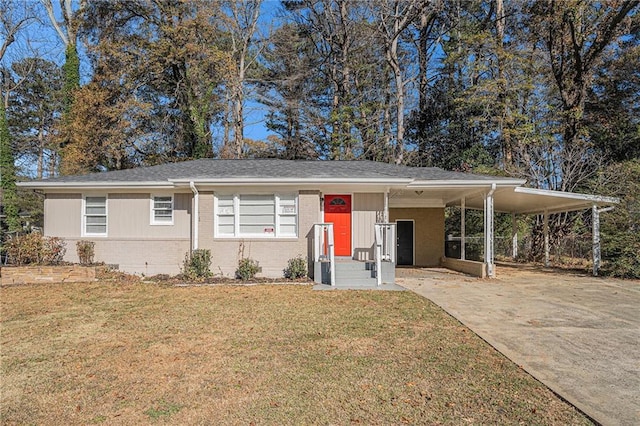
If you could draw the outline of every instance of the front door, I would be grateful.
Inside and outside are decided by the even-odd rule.
[[[325,195],[324,200],[324,221],[327,223],[333,223],[334,231],[335,256],[351,256],[351,195]]]
[[[414,261],[414,222],[409,220],[397,220],[397,265],[413,265]]]

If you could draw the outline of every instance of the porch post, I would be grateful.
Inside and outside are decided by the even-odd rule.
[[[545,259],[544,261],[545,267],[549,267],[550,263],[550,253],[549,236],[548,213],[545,209],[543,216],[543,225],[544,245]]]
[[[385,188],[384,199],[384,223],[389,223],[389,188]]]
[[[465,226],[466,220],[465,216],[466,208],[466,199],[464,196],[461,200],[461,225],[460,223],[461,229],[461,260],[466,260],[466,224]]]
[[[597,276],[600,265],[601,259],[600,232],[600,213],[596,204],[592,205],[592,245],[593,267],[593,275]]]
[[[517,221],[516,214],[512,212],[512,257],[514,260],[517,258],[518,252],[518,240],[517,225]]]
[[[485,262],[487,269],[487,275],[490,279],[495,277],[494,252],[494,204],[493,195],[497,186],[493,183],[491,189],[485,196],[484,199],[485,212],[484,210],[485,222],[485,239],[484,243],[485,258]]]

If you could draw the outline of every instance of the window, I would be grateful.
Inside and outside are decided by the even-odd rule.
[[[83,234],[89,236],[107,236],[107,196],[87,196],[84,198],[83,227]]]
[[[216,195],[216,237],[297,237],[297,196],[293,194],[237,194],[233,195]]]
[[[165,195],[161,196],[151,196],[151,225],[173,225],[173,195]]]

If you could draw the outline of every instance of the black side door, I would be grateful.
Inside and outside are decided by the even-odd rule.
[[[414,249],[414,222],[409,220],[397,220],[397,265],[413,265]]]

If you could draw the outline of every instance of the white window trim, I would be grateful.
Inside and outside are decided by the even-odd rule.
[[[82,208],[81,215],[82,213],[81,228],[81,236],[94,237],[108,237],[108,219],[109,215],[108,211],[109,199],[108,194],[88,194],[83,194],[82,201]],[[87,218],[86,209],[86,197],[105,197],[105,213],[104,215],[106,219],[105,222],[105,233],[90,233],[86,232],[86,216]]]
[[[227,239],[240,239],[244,238],[257,239],[295,239],[299,238],[299,194],[291,192],[284,193],[272,192],[263,192],[249,191],[240,193],[219,193],[214,194],[214,238]],[[240,195],[272,195],[274,198],[275,220],[273,234],[240,234]],[[280,197],[284,195],[293,195],[295,199],[295,213],[286,215],[295,215],[296,223],[295,235],[288,234],[282,235],[280,228],[280,215],[279,211],[280,203]],[[218,202],[218,195],[223,196],[233,196],[234,218],[234,234],[219,234],[219,227]]]
[[[150,194],[150,225],[155,226],[170,226],[174,225],[174,216],[175,216],[174,212],[175,208],[175,194]],[[171,197],[171,220],[167,222],[160,221],[156,221],[155,216],[155,197]]]

